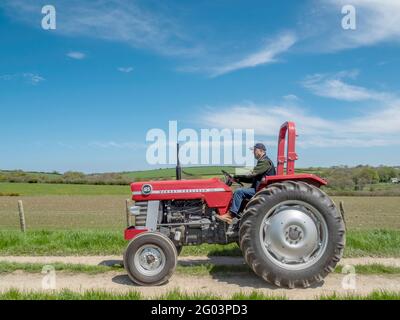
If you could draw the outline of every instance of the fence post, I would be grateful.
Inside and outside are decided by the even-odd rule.
[[[130,227],[131,225],[131,217],[129,209],[129,205],[130,201],[129,199],[126,199],[126,219],[127,227]]]
[[[19,214],[20,222],[20,227],[22,232],[25,232],[26,230],[25,216],[24,211],[23,204],[22,200],[19,200],[18,203]]]

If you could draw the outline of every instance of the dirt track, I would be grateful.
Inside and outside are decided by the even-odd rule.
[[[185,292],[191,293],[210,293],[228,298],[233,294],[239,292],[252,292],[256,290],[268,295],[281,296],[285,296],[291,299],[312,299],[318,296],[335,293],[343,295],[353,293],[365,295],[373,291],[382,289],[396,292],[400,291],[400,277],[366,276],[356,276],[356,290],[343,290],[342,285],[343,275],[333,274],[327,277],[324,283],[316,287],[305,289],[279,289],[267,283],[255,276],[249,275],[244,276],[242,275],[225,277],[221,275],[205,276],[192,276],[174,275],[170,280],[168,284],[158,287],[139,287],[134,285],[124,273],[110,272],[95,275],[79,274],[73,274],[58,272],[56,279],[57,290],[66,288],[74,291],[97,290],[103,290],[117,292],[127,292],[131,290],[139,291],[145,296],[151,298],[175,289]],[[41,285],[43,277],[41,274],[37,274],[20,272],[15,272],[10,274],[0,276],[0,291],[16,288],[22,290],[41,290]]]
[[[25,263],[42,263],[49,264],[57,262],[76,264],[99,265],[109,265],[122,264],[122,256],[0,256],[0,261],[5,261]],[[216,265],[237,265],[246,264],[242,257],[215,256],[211,257],[205,256],[185,256],[183,257],[179,257],[179,263],[184,265],[191,264],[199,264],[210,263]],[[346,258],[341,260],[339,264],[342,265],[363,265],[375,263],[390,266],[400,267],[400,258],[385,258],[363,257],[361,258]]]
[[[58,272],[56,276],[57,290],[66,288],[74,291],[95,290],[104,290],[118,292],[126,292],[132,290],[140,291],[145,297],[153,297],[175,289],[187,292],[200,293],[210,293],[224,297],[229,297],[236,292],[251,292],[255,290],[268,295],[283,296],[292,299],[311,299],[317,296],[335,293],[343,295],[353,293],[365,295],[375,290],[400,291],[400,276],[375,276],[356,275],[356,290],[343,290],[342,283],[344,275],[338,274],[330,274],[321,285],[312,288],[288,290],[276,288],[253,275],[244,275],[226,276],[219,274],[215,274],[208,276],[191,276],[175,274],[166,285],[158,287],[140,287],[133,285],[125,273],[113,271],[94,275]],[[107,265],[121,263],[120,257],[109,256],[105,257],[0,257],[0,261],[51,263],[58,261],[66,263],[79,263],[96,265],[100,264]],[[42,274],[17,271],[9,274],[0,275],[0,292],[13,288],[17,288],[21,290],[41,290]],[[230,264],[242,264],[244,259],[227,257],[184,257],[180,259],[180,264],[195,264],[208,262],[221,265]],[[400,259],[393,259],[359,258],[357,259],[344,259],[341,264],[364,264],[377,263],[395,266],[400,266]]]

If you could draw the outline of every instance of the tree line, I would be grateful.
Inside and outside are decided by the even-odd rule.
[[[298,169],[297,172],[302,172],[313,173],[323,178],[328,181],[328,189],[335,191],[372,191],[380,184],[390,183],[393,178],[400,178],[400,167],[382,166],[376,167],[359,165],[355,167],[339,166],[327,168],[316,168]],[[127,185],[135,181],[146,179],[145,174],[142,174],[140,179],[131,178],[126,175],[119,173],[110,173],[86,174],[81,172],[69,171],[62,174],[57,172],[48,173],[40,172],[26,172],[19,169],[14,171],[0,171],[0,182],[21,183],[43,183],[66,184],[81,184],[104,185]],[[201,177],[201,172],[197,176],[184,178],[191,179]],[[167,180],[172,178],[163,178]]]

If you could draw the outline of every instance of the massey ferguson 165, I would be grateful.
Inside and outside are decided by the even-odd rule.
[[[265,280],[279,286],[291,288],[300,287],[307,287],[323,280],[328,273],[332,272],[342,256],[345,245],[345,226],[343,213],[327,195],[319,188],[328,183],[314,174],[295,174],[295,162],[298,158],[295,149],[296,130],[293,122],[286,122],[280,129],[278,143],[277,175],[264,177],[254,197],[243,203],[239,214],[230,225],[215,217],[228,213],[233,193],[231,186],[236,180],[224,170],[225,182],[217,178],[202,180],[180,180],[180,166],[177,167],[177,180],[165,181],[139,182],[131,184],[133,205],[129,208],[134,223],[125,230],[125,239],[130,241],[124,255],[124,264],[130,278],[136,283],[142,285],[159,285],[167,282],[173,273],[177,264],[177,257],[183,246],[189,245],[238,243],[246,262],[256,274]],[[285,156],[285,145],[288,149]]]

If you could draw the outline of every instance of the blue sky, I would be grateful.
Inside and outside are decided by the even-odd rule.
[[[321,166],[371,164],[399,165],[400,151],[400,28],[400,2],[395,0],[230,1],[226,0],[194,1],[66,1],[56,0],[42,1],[0,0],[0,103],[1,119],[0,168],[46,171],[77,170],[87,172],[117,171],[154,168],[146,162],[146,133],[153,128],[167,129],[169,120],[177,120],[179,129],[226,128],[255,129],[256,140],[267,143],[272,159],[276,157],[276,137],[280,124],[287,120],[295,121],[298,128],[298,166]],[[56,8],[57,30],[42,30],[42,6],[52,4]],[[343,30],[342,25],[342,5],[352,4],[356,10],[356,30]]]

